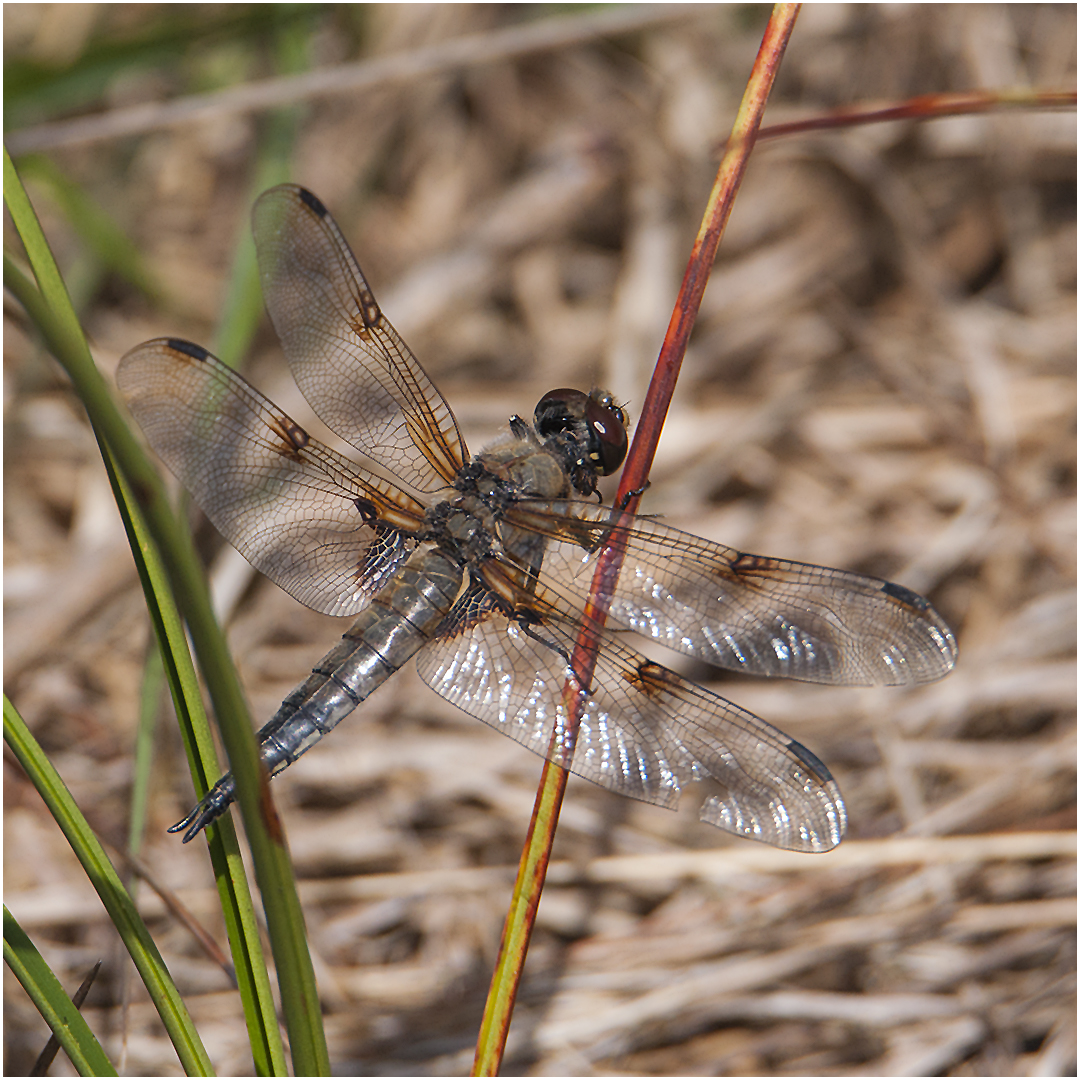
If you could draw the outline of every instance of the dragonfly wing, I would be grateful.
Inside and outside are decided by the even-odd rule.
[[[824,851],[838,845],[847,824],[843,800],[827,769],[808,750],[762,720],[622,646],[609,632],[595,632],[601,646],[587,691],[573,674],[569,660],[575,648],[578,621],[549,611],[536,621],[508,617],[502,602],[483,584],[476,583],[461,597],[437,637],[418,657],[419,674],[439,695],[542,756],[616,793],[673,809],[686,782],[705,780],[715,789],[701,808],[701,819],[733,833],[791,850]],[[572,710],[580,716],[576,737],[569,730]]]
[[[451,485],[468,454],[451,410],[407,346],[382,313],[344,237],[323,204],[309,192],[297,185],[281,185],[262,194],[253,208],[253,227],[265,301],[297,384],[320,418],[336,433],[418,491],[429,492]]]
[[[751,674],[841,685],[909,685],[934,681],[954,667],[958,652],[951,630],[927,600],[900,585],[845,571],[742,553],[652,520],[581,502],[521,502],[506,513],[507,521],[518,528],[530,529],[548,538],[542,577],[553,592],[567,598],[588,596],[600,554],[608,542],[624,548],[625,558],[616,581],[603,588],[611,620],[665,645],[722,667]]]
[[[173,338],[145,342],[122,357],[116,377],[126,402],[155,450],[183,483],[220,532],[258,569],[303,604],[323,613],[346,616],[362,609],[416,547],[408,533],[422,525],[425,507],[409,494],[319,443],[243,378],[201,347]]]

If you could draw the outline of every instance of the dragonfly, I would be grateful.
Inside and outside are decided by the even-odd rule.
[[[340,229],[315,195],[293,184],[263,192],[251,212],[264,299],[294,379],[317,416],[358,453],[348,457],[326,446],[205,348],[174,337],[150,340],[124,355],[116,376],[122,395],[153,449],[184,484],[218,530],[260,571],[300,602],[321,613],[358,617],[259,733],[261,759],[272,777],[297,760],[415,655],[420,678],[450,702],[563,768],[624,796],[673,809],[687,785],[702,784],[701,820],[742,837],[797,851],[823,852],[839,844],[847,825],[846,807],[830,771],[809,749],[755,715],[632,649],[632,633],[728,670],[828,684],[910,686],[936,680],[954,668],[958,650],[951,630],[926,599],[899,585],[855,573],[740,552],[598,500],[597,478],[617,472],[627,452],[628,415],[608,392],[556,389],[539,400],[531,423],[516,414],[493,444],[471,456],[449,405],[382,312]],[[172,831],[189,841],[226,811],[236,792],[227,773]],[[619,572],[604,572],[605,551],[622,555]]]

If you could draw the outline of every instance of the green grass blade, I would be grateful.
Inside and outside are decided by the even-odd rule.
[[[169,684],[193,774],[202,778],[203,787],[218,772],[217,758],[183,628],[159,556],[127,488],[106,451],[105,463],[141,580],[159,650],[160,664]],[[255,912],[231,819],[224,821],[209,846],[246,1021],[256,1075],[282,1075],[285,1071],[285,1057]],[[146,707],[156,710],[157,696]]]
[[[4,905],[4,958],[9,968],[18,979],[80,1075],[99,1076],[114,1076],[119,1075],[82,1015],[32,942]]]
[[[172,590],[190,632],[212,700],[237,785],[237,795],[251,849],[275,961],[295,1072],[299,1075],[324,1075],[330,1069],[311,957],[307,949],[305,926],[281,826],[273,809],[245,700],[222,633],[214,618],[205,581],[187,530],[177,525],[162,484],[124,421],[92,358],[41,228],[5,148],[4,165],[4,197],[40,285],[40,294],[12,267],[9,284],[40,329],[50,350],[67,370],[87,410],[99,444],[107,444],[137,499],[166,568]],[[213,833],[232,828],[227,822]]]
[[[214,350],[227,363],[235,366],[243,359],[257,330],[264,308],[255,249],[246,221],[237,240],[235,256]],[[291,1038],[297,1074],[329,1071],[329,1060],[322,1032],[321,1010],[313,977],[310,982],[282,980],[279,957],[279,980],[283,1018]],[[251,201],[264,190],[290,178],[292,153],[302,108],[278,109],[267,118],[254,178]],[[300,70],[307,66],[309,35],[296,33],[293,21],[278,19],[274,44],[279,68],[284,71]],[[301,913],[291,897],[282,893],[272,900],[264,893],[264,904],[281,904],[281,918],[288,919]],[[296,1031],[315,1032],[306,1047],[297,1044]],[[304,957],[296,956],[296,967],[311,963],[305,951]],[[306,1063],[302,1066],[298,1051],[303,1053]]]
[[[83,1017],[31,940],[4,905],[4,957],[6,963],[28,994],[79,1074],[86,1076],[118,1076],[117,1072]]]
[[[4,740],[42,797],[83,867],[129,952],[188,1075],[213,1075],[212,1065],[179,993],[151,936],[122,882],[60,777],[5,694],[4,703]]]
[[[129,814],[128,853],[137,857],[142,849],[148,815],[160,696],[165,684],[165,673],[159,652],[151,650],[144,668],[143,680],[140,692],[139,718],[137,727],[134,752],[132,789]]]

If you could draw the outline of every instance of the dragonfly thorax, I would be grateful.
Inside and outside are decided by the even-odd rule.
[[[493,550],[495,516],[484,500],[474,495],[464,495],[431,507],[426,514],[427,527],[425,539],[434,543],[447,555],[459,564],[467,564],[482,559]]]

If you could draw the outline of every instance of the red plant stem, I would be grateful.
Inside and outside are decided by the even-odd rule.
[[[1045,91],[1021,89],[1017,90],[994,90],[920,95],[898,104],[871,108],[863,107],[841,108],[825,115],[804,120],[772,125],[759,131],[758,139],[772,138],[818,130],[827,130],[902,119],[928,119],[981,113],[1009,108],[1076,108],[1077,91]]]
[[[716,252],[757,137],[764,108],[797,16],[799,4],[775,5],[760,48],[710,196],[652,378],[622,475],[618,498],[630,496],[629,509],[637,505],[639,492],[646,482],[691,331],[696,319]]]
[[[722,235],[755,142],[764,108],[798,13],[798,4],[775,4],[759,50],[692,252],[622,475],[617,503],[630,511],[636,506],[648,475],[681,364]],[[503,1055],[511,1017],[547,869],[568,774],[565,768],[547,761],[543,773],[480,1032],[472,1075],[496,1075]],[[621,567],[623,552],[615,541],[603,551],[597,565],[581,631],[570,665],[576,678],[570,678],[564,691],[569,721],[564,745],[573,746],[583,688],[590,684],[613,583]]]

